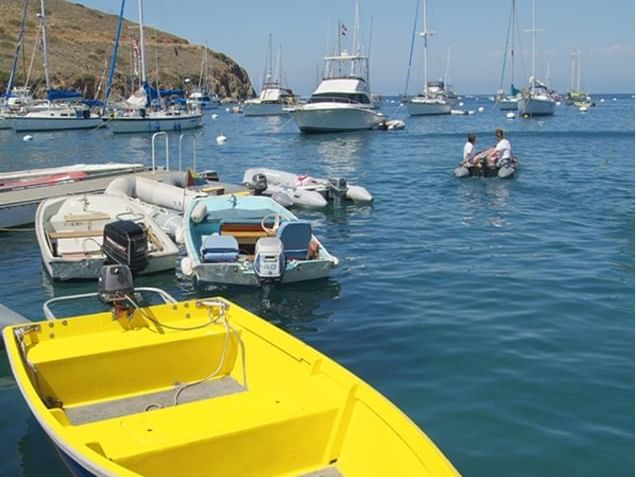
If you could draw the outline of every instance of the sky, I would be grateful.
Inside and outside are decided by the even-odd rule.
[[[274,51],[282,46],[282,61],[286,84],[299,94],[308,96],[315,87],[323,56],[334,46],[338,19],[348,27],[349,35],[342,37],[343,45],[350,45],[354,13],[354,0],[236,0],[232,2],[213,0],[144,0],[144,24],[178,35],[196,44],[208,43],[210,48],[228,55],[247,70],[255,87],[260,87],[264,70],[268,37],[271,32]],[[571,65],[570,54],[574,47],[581,50],[582,89],[591,93],[634,92],[634,0],[557,0],[537,0],[537,38],[536,77],[545,80],[549,65],[551,87],[562,92],[569,90]],[[429,44],[429,77],[433,79],[444,77],[450,48],[449,78],[454,90],[462,94],[494,94],[500,83],[512,0],[428,0],[429,29],[435,32]],[[417,32],[422,30],[422,8],[416,18],[416,0],[360,0],[362,38],[370,57],[371,89],[378,94],[402,94],[405,90],[414,22],[417,18]],[[531,73],[531,55],[532,35],[525,31],[532,27],[532,0],[516,0],[521,43],[517,48],[524,60],[515,73],[517,85],[525,86]],[[416,37],[408,93],[423,89],[423,39]],[[83,5],[115,14],[119,14],[120,0],[80,0]],[[125,17],[137,22],[137,0],[127,0]]]

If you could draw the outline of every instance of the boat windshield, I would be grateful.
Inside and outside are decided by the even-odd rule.
[[[369,98],[366,94],[360,93],[341,93],[331,92],[329,93],[325,93],[313,94],[308,103],[332,102],[343,103],[349,103],[370,104]]]

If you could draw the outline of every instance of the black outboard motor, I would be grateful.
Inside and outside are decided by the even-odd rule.
[[[106,224],[104,228],[102,250],[107,259],[105,264],[114,264],[125,265],[130,268],[131,274],[136,274],[144,270],[148,264],[148,235],[146,229],[139,224],[129,220],[120,220]]]
[[[265,175],[261,173],[257,173],[252,177],[252,181],[249,187],[254,191],[254,195],[258,196],[262,195],[266,191],[268,186],[267,179]]]
[[[346,194],[348,187],[346,179],[342,178],[329,178],[329,184],[330,194],[333,200],[334,205],[338,207],[342,205],[346,198]]]
[[[100,273],[98,279],[98,297],[104,304],[111,305],[119,305],[125,296],[132,296],[134,292],[134,287],[132,274],[130,268],[124,265],[105,265],[100,269]]]

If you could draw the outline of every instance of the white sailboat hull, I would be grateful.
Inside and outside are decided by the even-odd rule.
[[[433,101],[419,100],[416,98],[407,103],[407,108],[410,116],[425,115],[439,115],[450,114],[452,107],[450,103],[438,101]]]
[[[97,127],[103,123],[101,117],[79,118],[51,117],[40,117],[16,116],[7,119],[11,127],[17,132],[57,131],[64,130],[91,129]]]
[[[289,113],[283,108],[288,106],[281,103],[259,103],[256,102],[252,103],[244,103],[244,116],[259,116],[282,115],[286,115]]]
[[[553,115],[555,110],[555,102],[551,98],[543,97],[532,96],[528,97],[523,97],[518,100],[517,110],[520,116],[538,116]]]
[[[497,107],[502,111],[517,111],[518,109],[518,99],[514,98],[504,98],[506,99],[499,100],[497,103]]]
[[[201,126],[202,117],[201,113],[196,115],[168,116],[154,117],[121,117],[108,120],[108,127],[115,133],[153,133],[163,131],[167,132],[174,131],[178,132],[184,130],[194,129]]]
[[[360,105],[345,103],[311,103],[289,111],[301,132],[309,133],[332,132],[340,132],[372,129],[385,119],[384,115],[371,108]]]

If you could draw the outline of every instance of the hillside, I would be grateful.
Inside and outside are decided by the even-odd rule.
[[[110,61],[114,34],[118,17],[63,0],[47,0],[46,6],[49,60],[49,70],[53,87],[74,88],[83,92],[86,97],[93,97],[103,75],[106,63]],[[190,44],[187,40],[146,26],[145,30],[146,58],[148,77],[154,81],[157,76],[157,64],[160,72],[160,84],[162,88],[179,87],[185,78],[190,78],[194,84],[198,83],[203,52],[203,46]],[[245,98],[253,93],[247,72],[230,58],[219,52],[208,50],[208,57],[210,81],[221,98]],[[4,92],[11,68],[23,5],[23,0],[0,0],[2,4],[0,19],[0,92]],[[122,29],[113,90],[113,97],[124,96],[129,89],[128,84],[133,76],[133,35],[138,38],[138,24],[124,20]],[[18,68],[18,85],[24,84],[39,28],[38,12],[39,2],[30,1],[24,45]],[[37,48],[30,84],[38,83],[40,94],[44,88],[44,76],[41,48]]]

